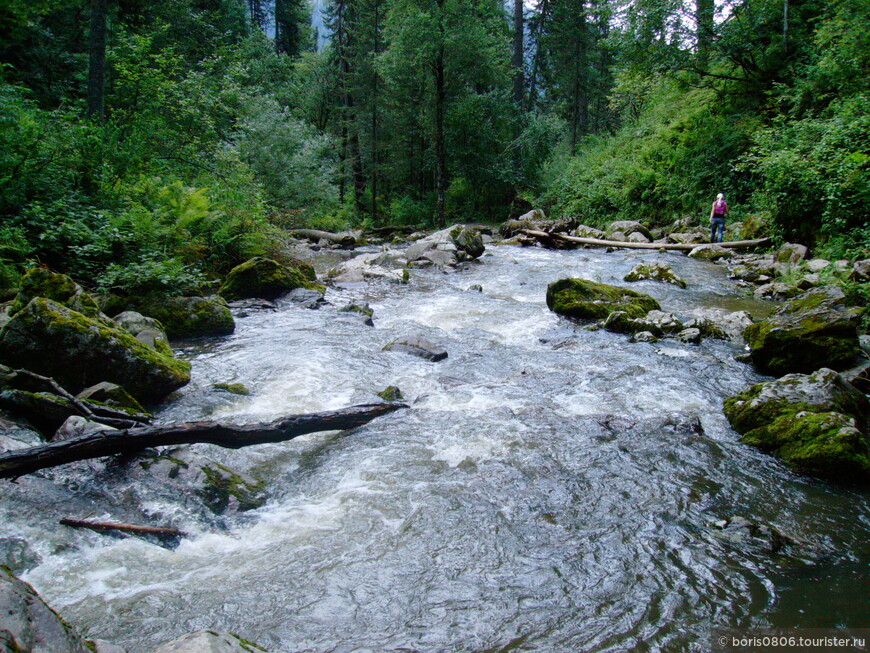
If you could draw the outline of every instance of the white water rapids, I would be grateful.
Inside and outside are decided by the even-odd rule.
[[[87,633],[142,653],[186,632],[206,628],[234,632],[275,652],[450,651],[706,651],[712,626],[866,626],[870,507],[867,494],[792,475],[777,461],[740,443],[721,412],[723,399],[764,378],[732,357],[742,349],[728,342],[631,344],[626,336],[586,329],[546,310],[546,284],[569,275],[617,284],[637,260],[666,259],[690,285],[686,290],[648,281],[630,286],[658,298],[664,309],[686,318],[703,310],[723,313],[743,307],[738,290],[720,267],[674,254],[490,247],[481,262],[447,274],[432,269],[413,271],[409,286],[376,283],[327,292],[332,305],[313,311],[292,304],[239,319],[234,336],[186,345],[179,353],[193,363],[193,382],[158,415],[163,422],[203,419],[249,422],[367,402],[388,385],[398,386],[411,406],[346,434],[315,434],[286,443],[228,451],[202,445],[209,455],[266,481],[270,499],[264,507],[235,517],[229,532],[205,528],[161,498],[151,508],[193,533],[173,551],[141,540],[79,533],[72,543],[42,551],[43,562],[24,576],[60,613]],[[710,523],[736,514],[773,526],[800,544],[780,554],[725,542],[712,533]],[[396,336],[419,335],[447,349],[448,359],[435,363],[380,349]],[[351,300],[370,302],[376,327],[336,310]],[[253,393],[247,398],[212,391],[216,382],[244,383]]]

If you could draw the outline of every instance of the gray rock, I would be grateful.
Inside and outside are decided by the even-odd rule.
[[[423,259],[427,260],[440,267],[452,266],[464,261],[478,258],[486,251],[481,236],[475,229],[462,225],[454,225],[417,241],[405,250],[405,257],[409,263]]]
[[[617,221],[613,222],[607,227],[606,232],[609,235],[617,232],[621,232],[625,234],[631,234],[637,232],[641,234],[647,239],[646,242],[651,242],[653,238],[652,234],[647,227],[638,221],[632,221]],[[624,236],[621,240],[625,240]]]
[[[403,352],[434,362],[448,358],[448,353],[437,345],[419,337],[404,337],[396,340],[384,346],[383,351],[396,351]]]
[[[775,262],[781,264],[792,266],[796,265],[805,259],[808,250],[806,246],[800,244],[790,243],[786,243],[781,246],[774,255]]]
[[[631,233],[630,233],[627,239],[627,242],[636,243],[649,243],[651,242],[650,238],[649,238],[642,233],[636,231]]]
[[[787,284],[779,282],[771,282],[758,287],[753,294],[756,299],[762,299],[780,301],[796,297],[802,292],[800,288]]]
[[[684,232],[677,232],[669,234],[668,237],[669,241],[673,243],[684,244],[699,244],[707,242],[709,238],[709,231],[705,231],[695,230],[696,231]]]
[[[60,426],[53,436],[52,441],[56,442],[82,436],[89,436],[100,432],[118,430],[103,424],[91,421],[79,415],[72,415],[66,419],[64,423]]]
[[[856,261],[849,274],[848,279],[853,281],[864,282],[870,280],[870,259],[866,259],[864,260]]]
[[[161,323],[157,320],[133,311],[126,311],[112,318],[115,324],[132,334],[138,341],[152,349],[160,351],[161,345],[164,352],[169,348],[169,341]]]
[[[640,331],[640,332],[633,334],[630,341],[634,343],[652,343],[657,342],[657,339],[653,333],[649,331]]]
[[[25,539],[17,537],[4,537],[0,539],[0,566],[6,566],[14,573],[20,573],[35,566],[41,562],[41,556],[32,549]]]
[[[816,258],[810,260],[806,262],[806,268],[810,273],[817,274],[831,265],[831,261],[824,259]]]
[[[115,644],[100,639],[90,640],[94,647],[94,653],[127,653],[126,649]]]
[[[738,311],[727,314],[716,320],[717,324],[725,331],[729,338],[737,340],[742,339],[742,335],[746,328],[754,322],[753,318],[745,311]]]
[[[733,256],[733,252],[731,250],[714,243],[707,243],[694,248],[689,253],[689,257],[697,259],[716,261],[725,258],[729,258]]]
[[[606,239],[606,232],[602,230],[586,225],[580,225],[574,230],[574,235],[578,237],[601,239]]]
[[[63,621],[41,598],[31,586],[15,577],[10,571],[0,567],[0,650],[12,653],[90,653],[84,639],[70,626]]]
[[[677,334],[677,339],[684,343],[693,344],[700,344],[702,337],[701,329],[695,328],[688,328],[681,331]]]
[[[159,647],[151,653],[263,653],[266,649],[242,639],[235,635],[206,630],[188,634]]]
[[[322,291],[305,288],[296,288],[285,295],[281,300],[283,302],[289,302],[305,308],[316,310],[327,303]]]
[[[681,288],[686,288],[686,282],[675,273],[673,269],[669,264],[657,261],[646,263],[639,263],[633,266],[629,273],[624,277],[624,281],[630,282],[648,280],[670,283]]]

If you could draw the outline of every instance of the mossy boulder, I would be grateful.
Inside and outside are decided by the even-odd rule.
[[[681,288],[686,288],[686,282],[676,274],[671,266],[665,263],[656,261],[648,263],[639,263],[634,266],[628,274],[624,277],[624,281],[629,282],[648,280],[656,281],[673,284]]]
[[[623,233],[627,236],[634,233],[641,233],[650,243],[654,238],[648,227],[637,221],[615,221],[610,224],[605,231],[608,238],[617,233]]]
[[[823,287],[808,291],[788,302],[766,319],[755,323],[746,328],[743,335],[751,350],[752,361],[763,371],[775,375],[797,372],[808,373],[823,367],[843,370],[851,366],[859,350],[857,326],[859,318],[845,305],[845,295],[836,287]]]
[[[323,287],[312,281],[307,272],[294,265],[284,265],[273,260],[261,257],[255,257],[231,270],[218,292],[220,296],[229,301],[250,298],[275,299],[297,288],[308,288],[322,291]]]
[[[135,398],[131,395],[121,386],[115,383],[101,382],[83,390],[75,396],[79,399],[95,402],[99,402],[108,406],[119,409],[132,411],[136,414],[144,416],[150,416]]]
[[[172,340],[186,338],[231,335],[235,329],[235,321],[224,297],[146,297],[135,300],[133,304],[136,310],[159,321],[165,329],[168,337]]]
[[[37,297],[47,298],[90,317],[98,317],[101,311],[95,299],[85,291],[68,276],[53,272],[45,268],[38,267],[30,270],[21,280],[19,291],[12,303],[10,309],[10,314],[14,314],[20,311],[33,299]]]
[[[485,247],[481,234],[475,229],[465,226],[456,226],[450,233],[451,237],[459,252],[462,252],[469,259],[476,259],[483,255]]]
[[[53,378],[73,393],[104,380],[123,385],[133,396],[142,401],[157,401],[190,381],[190,364],[143,345],[131,334],[124,330],[87,316],[46,298],[35,298],[13,317],[0,332],[0,362],[16,368],[21,367]]]
[[[233,394],[243,396],[248,396],[252,393],[244,384],[238,383],[216,383],[211,386],[217,390],[221,390]]]
[[[744,435],[740,441],[755,446],[780,458],[796,472],[836,480],[869,482],[870,478],[870,458],[867,438],[856,426],[853,419],[841,413],[833,412],[814,412],[806,411],[780,417],[768,426],[758,428]]]
[[[566,278],[549,284],[546,297],[547,306],[553,312],[569,317],[586,320],[605,320],[612,312],[623,311],[627,318],[639,318],[645,316],[650,310],[660,310],[660,306],[654,298],[635,291],[588,280],[572,278]]]
[[[204,475],[205,479],[202,487],[198,492],[206,505],[216,514],[224,513],[229,509],[240,512],[260,508],[265,502],[265,482],[261,479],[244,476],[216,462],[200,466],[201,471]]]
[[[688,256],[695,259],[715,261],[725,258],[729,258],[734,255],[732,251],[715,243],[700,244],[689,252]]]
[[[833,369],[821,369],[811,375],[789,374],[777,380],[754,385],[725,401],[724,412],[733,428],[743,436],[740,440],[780,457],[796,471],[831,478],[862,478],[870,481],[870,463],[867,438],[864,434],[868,412],[868,399]]]

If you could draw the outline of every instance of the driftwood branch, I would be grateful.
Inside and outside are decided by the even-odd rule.
[[[309,240],[316,243],[322,240],[326,240],[345,248],[353,248],[356,244],[356,240],[354,236],[346,234],[340,234],[318,230],[308,229],[296,229],[289,231],[289,235]]]
[[[613,241],[600,239],[571,236],[559,233],[551,234],[534,230],[521,230],[521,233],[531,236],[539,240],[546,241],[560,240],[581,245],[635,249],[664,250],[673,250],[690,251],[700,244],[678,243],[639,243],[620,241]],[[721,247],[733,249],[761,246],[770,242],[770,238],[762,238],[753,240],[733,241],[718,243]]]
[[[94,416],[93,411],[76,397],[59,385],[53,378],[40,375],[24,369],[16,369],[15,374],[41,383],[50,388],[52,392],[68,400],[76,409],[80,411],[81,415],[90,418]]]
[[[64,518],[59,523],[66,526],[77,528],[85,528],[99,532],[116,531],[138,535],[151,535],[159,537],[187,537],[187,533],[174,528],[156,527],[134,525],[119,523],[92,521]]]
[[[15,478],[42,469],[77,461],[119,454],[129,454],[151,447],[198,443],[207,443],[229,448],[240,448],[251,445],[286,441],[302,435],[314,432],[351,429],[363,425],[376,418],[408,406],[400,403],[358,405],[335,411],[290,416],[270,422],[241,425],[224,424],[213,422],[195,422],[164,426],[148,426],[115,431],[105,431],[29,448],[0,454],[0,478]]]

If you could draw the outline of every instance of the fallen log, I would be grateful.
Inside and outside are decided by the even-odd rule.
[[[103,431],[66,440],[0,454],[0,478],[15,478],[39,470],[81,460],[119,454],[129,454],[152,447],[199,443],[208,443],[227,448],[240,448],[251,445],[286,441],[302,435],[315,432],[350,429],[363,425],[376,418],[408,406],[400,403],[383,403],[358,405],[334,411],[289,416],[271,422],[242,425],[224,424],[213,422],[193,422],[162,426],[149,426],[110,431]]]
[[[292,236],[306,239],[316,243],[325,240],[336,244],[344,248],[353,248],[356,244],[356,238],[348,234],[340,234],[318,230],[310,229],[296,229],[289,231],[289,235]]]
[[[58,521],[62,525],[77,528],[85,528],[99,532],[116,531],[138,535],[150,535],[160,537],[186,537],[189,533],[173,528],[143,526],[118,523],[93,521],[65,518]]]
[[[692,244],[686,243],[638,243],[622,241],[613,241],[600,239],[571,236],[559,233],[549,233],[533,230],[523,229],[522,233],[543,241],[561,240],[582,245],[635,249],[666,250],[673,250],[690,251],[700,245],[709,243]],[[761,246],[770,242],[770,238],[762,238],[753,240],[733,241],[718,243],[721,247],[733,249]]]

